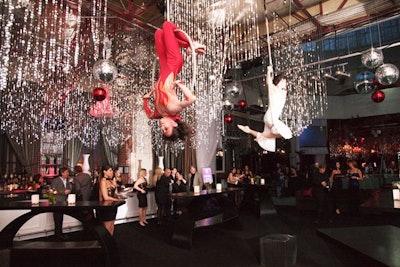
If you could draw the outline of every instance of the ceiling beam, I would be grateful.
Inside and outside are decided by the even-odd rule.
[[[343,0],[342,2],[337,9],[337,10],[341,10],[347,2],[349,0]]]
[[[294,4],[302,11],[304,15],[306,15],[309,20],[316,26],[318,30],[323,28],[323,27],[316,18],[313,17],[303,5],[300,1],[301,0],[293,0]]]

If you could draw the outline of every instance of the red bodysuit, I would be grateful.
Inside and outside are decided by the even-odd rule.
[[[187,39],[186,35],[179,31],[179,28],[171,22],[166,21],[163,25],[163,28],[156,31],[155,34],[155,40],[156,50],[158,55],[160,68],[160,72],[158,80],[155,85],[154,90],[154,111],[152,111],[148,103],[148,98],[143,98],[145,112],[149,118],[156,119],[164,117],[169,117],[175,120],[181,120],[180,114],[170,114],[167,108],[171,95],[172,84],[166,84],[166,80],[172,73],[174,82],[177,75],[181,70],[184,62],[180,51],[180,47],[186,48],[190,46],[189,40]]]

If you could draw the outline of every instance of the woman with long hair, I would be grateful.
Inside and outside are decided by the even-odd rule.
[[[134,185],[134,189],[138,190],[137,191],[137,194],[139,210],[139,224],[142,226],[146,226],[148,223],[146,219],[146,212],[148,204],[147,203],[147,179],[146,181],[147,170],[143,168],[139,171],[138,177]]]
[[[160,119],[160,126],[166,140],[174,141],[179,138],[183,140],[191,133],[191,129],[187,124],[183,122],[179,113],[185,108],[194,103],[196,98],[192,91],[180,81],[176,81],[176,77],[181,70],[183,65],[183,58],[179,47],[190,49],[190,42],[186,36],[177,26],[168,21],[163,23],[163,27],[155,32],[155,44],[160,66],[160,72],[158,80],[153,88],[150,92],[143,96],[144,108],[148,117],[152,119]],[[195,52],[201,54],[205,53],[205,47],[195,42]],[[182,101],[178,99],[176,88],[177,87],[182,91],[184,98]],[[154,96],[154,111],[149,106],[148,99]]]
[[[154,188],[156,186],[157,182],[160,178],[162,176],[163,172],[162,168],[158,167],[156,167],[153,172],[152,178],[151,178],[149,186],[150,188]]]
[[[363,176],[361,171],[358,167],[357,162],[354,160],[349,160],[347,164],[348,164],[349,169],[347,171],[347,175],[349,180],[348,185],[349,203],[351,212],[357,214],[358,212],[360,201],[360,186],[359,181],[363,179]]]

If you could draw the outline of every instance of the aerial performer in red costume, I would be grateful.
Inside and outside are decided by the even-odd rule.
[[[268,86],[268,109],[264,116],[264,128],[263,132],[258,132],[248,127],[249,126],[238,125],[238,128],[245,132],[254,136],[256,141],[261,147],[267,151],[274,152],[276,151],[276,138],[282,137],[286,139],[292,138],[292,132],[279,118],[285,105],[287,93],[286,87],[287,83],[285,78],[284,78],[283,74],[278,75],[274,77],[273,74],[273,70],[272,66],[268,66],[267,71],[266,81]]]
[[[187,49],[187,53],[191,53],[192,49],[190,40],[187,37],[177,26],[168,21],[163,23],[163,27],[155,32],[155,41],[156,51],[158,55],[160,68],[159,77],[153,89],[143,97],[144,108],[148,118],[155,119],[160,119],[160,126],[166,140],[174,141],[178,138],[184,140],[191,131],[188,125],[181,120],[180,112],[185,108],[195,102],[196,98],[192,91],[180,81],[176,81],[176,77],[181,70],[184,62],[180,49],[182,47]],[[194,41],[193,48],[196,53],[201,54],[205,54],[205,47]],[[183,92],[184,100],[179,100],[177,95],[176,86]],[[147,100],[154,95],[154,110],[152,111]]]

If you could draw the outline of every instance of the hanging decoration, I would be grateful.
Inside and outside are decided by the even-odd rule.
[[[107,83],[114,81],[117,76],[118,72],[118,70],[114,63],[109,60],[104,60],[104,59],[96,62],[93,67],[93,76],[99,81]]]
[[[375,48],[371,48],[363,53],[361,56],[361,61],[364,66],[370,69],[374,69],[378,67],[383,64],[384,57],[383,54],[382,50]]]
[[[245,108],[247,104],[245,100],[239,100],[238,102],[238,106],[241,108]]]
[[[398,79],[399,77],[399,71],[397,67],[393,64],[392,64],[387,63],[382,65],[376,70],[375,75],[379,83],[386,86],[394,84]]]
[[[354,87],[358,94],[366,94],[370,93],[374,90],[376,86],[374,82],[374,77],[375,77],[374,73],[373,73],[369,71],[365,71],[360,73],[355,76]]]
[[[383,102],[385,98],[385,96],[384,92],[380,90],[378,90],[374,91],[371,95],[371,98],[373,102],[378,103]]]
[[[106,97],[107,93],[105,89],[101,87],[96,87],[98,88],[93,89],[92,94],[93,98],[97,101],[103,101]]]
[[[225,90],[225,95],[232,98],[236,98],[240,95],[241,95],[243,91],[243,87],[240,81],[235,81],[227,84],[226,83]]]
[[[149,86],[148,73],[133,71],[128,63],[120,74],[115,63],[120,53],[135,55],[131,44],[121,49],[119,40],[109,39],[109,33],[119,32],[107,23],[107,0],[97,0],[86,3],[82,0],[72,2],[65,0],[39,1],[8,1],[3,1],[0,13],[1,20],[0,35],[0,94],[1,111],[0,115],[1,127],[18,143],[31,142],[45,136],[50,132],[61,145],[72,138],[78,138],[85,146],[93,148],[99,141],[102,134],[112,144],[122,143],[131,136],[132,129],[131,114],[115,111],[120,110],[138,110],[141,105],[130,98],[130,94],[145,92]],[[89,113],[94,98],[98,100],[105,96],[97,87],[98,81],[106,82],[112,91],[112,96],[109,100],[109,105],[114,107],[113,117],[93,117]],[[149,50],[153,43],[148,34],[142,32],[142,39],[136,38],[137,44]],[[150,68],[147,61],[137,64],[141,69]],[[142,41],[145,37],[149,41]],[[87,91],[94,87],[94,91]],[[110,128],[105,130],[105,125]]]
[[[235,105],[234,104],[230,99],[224,99],[223,102],[223,106],[224,110],[228,110],[227,111],[233,110]]]
[[[233,118],[232,115],[229,114],[225,114],[224,117],[224,121],[227,123],[232,123],[233,122]]]

